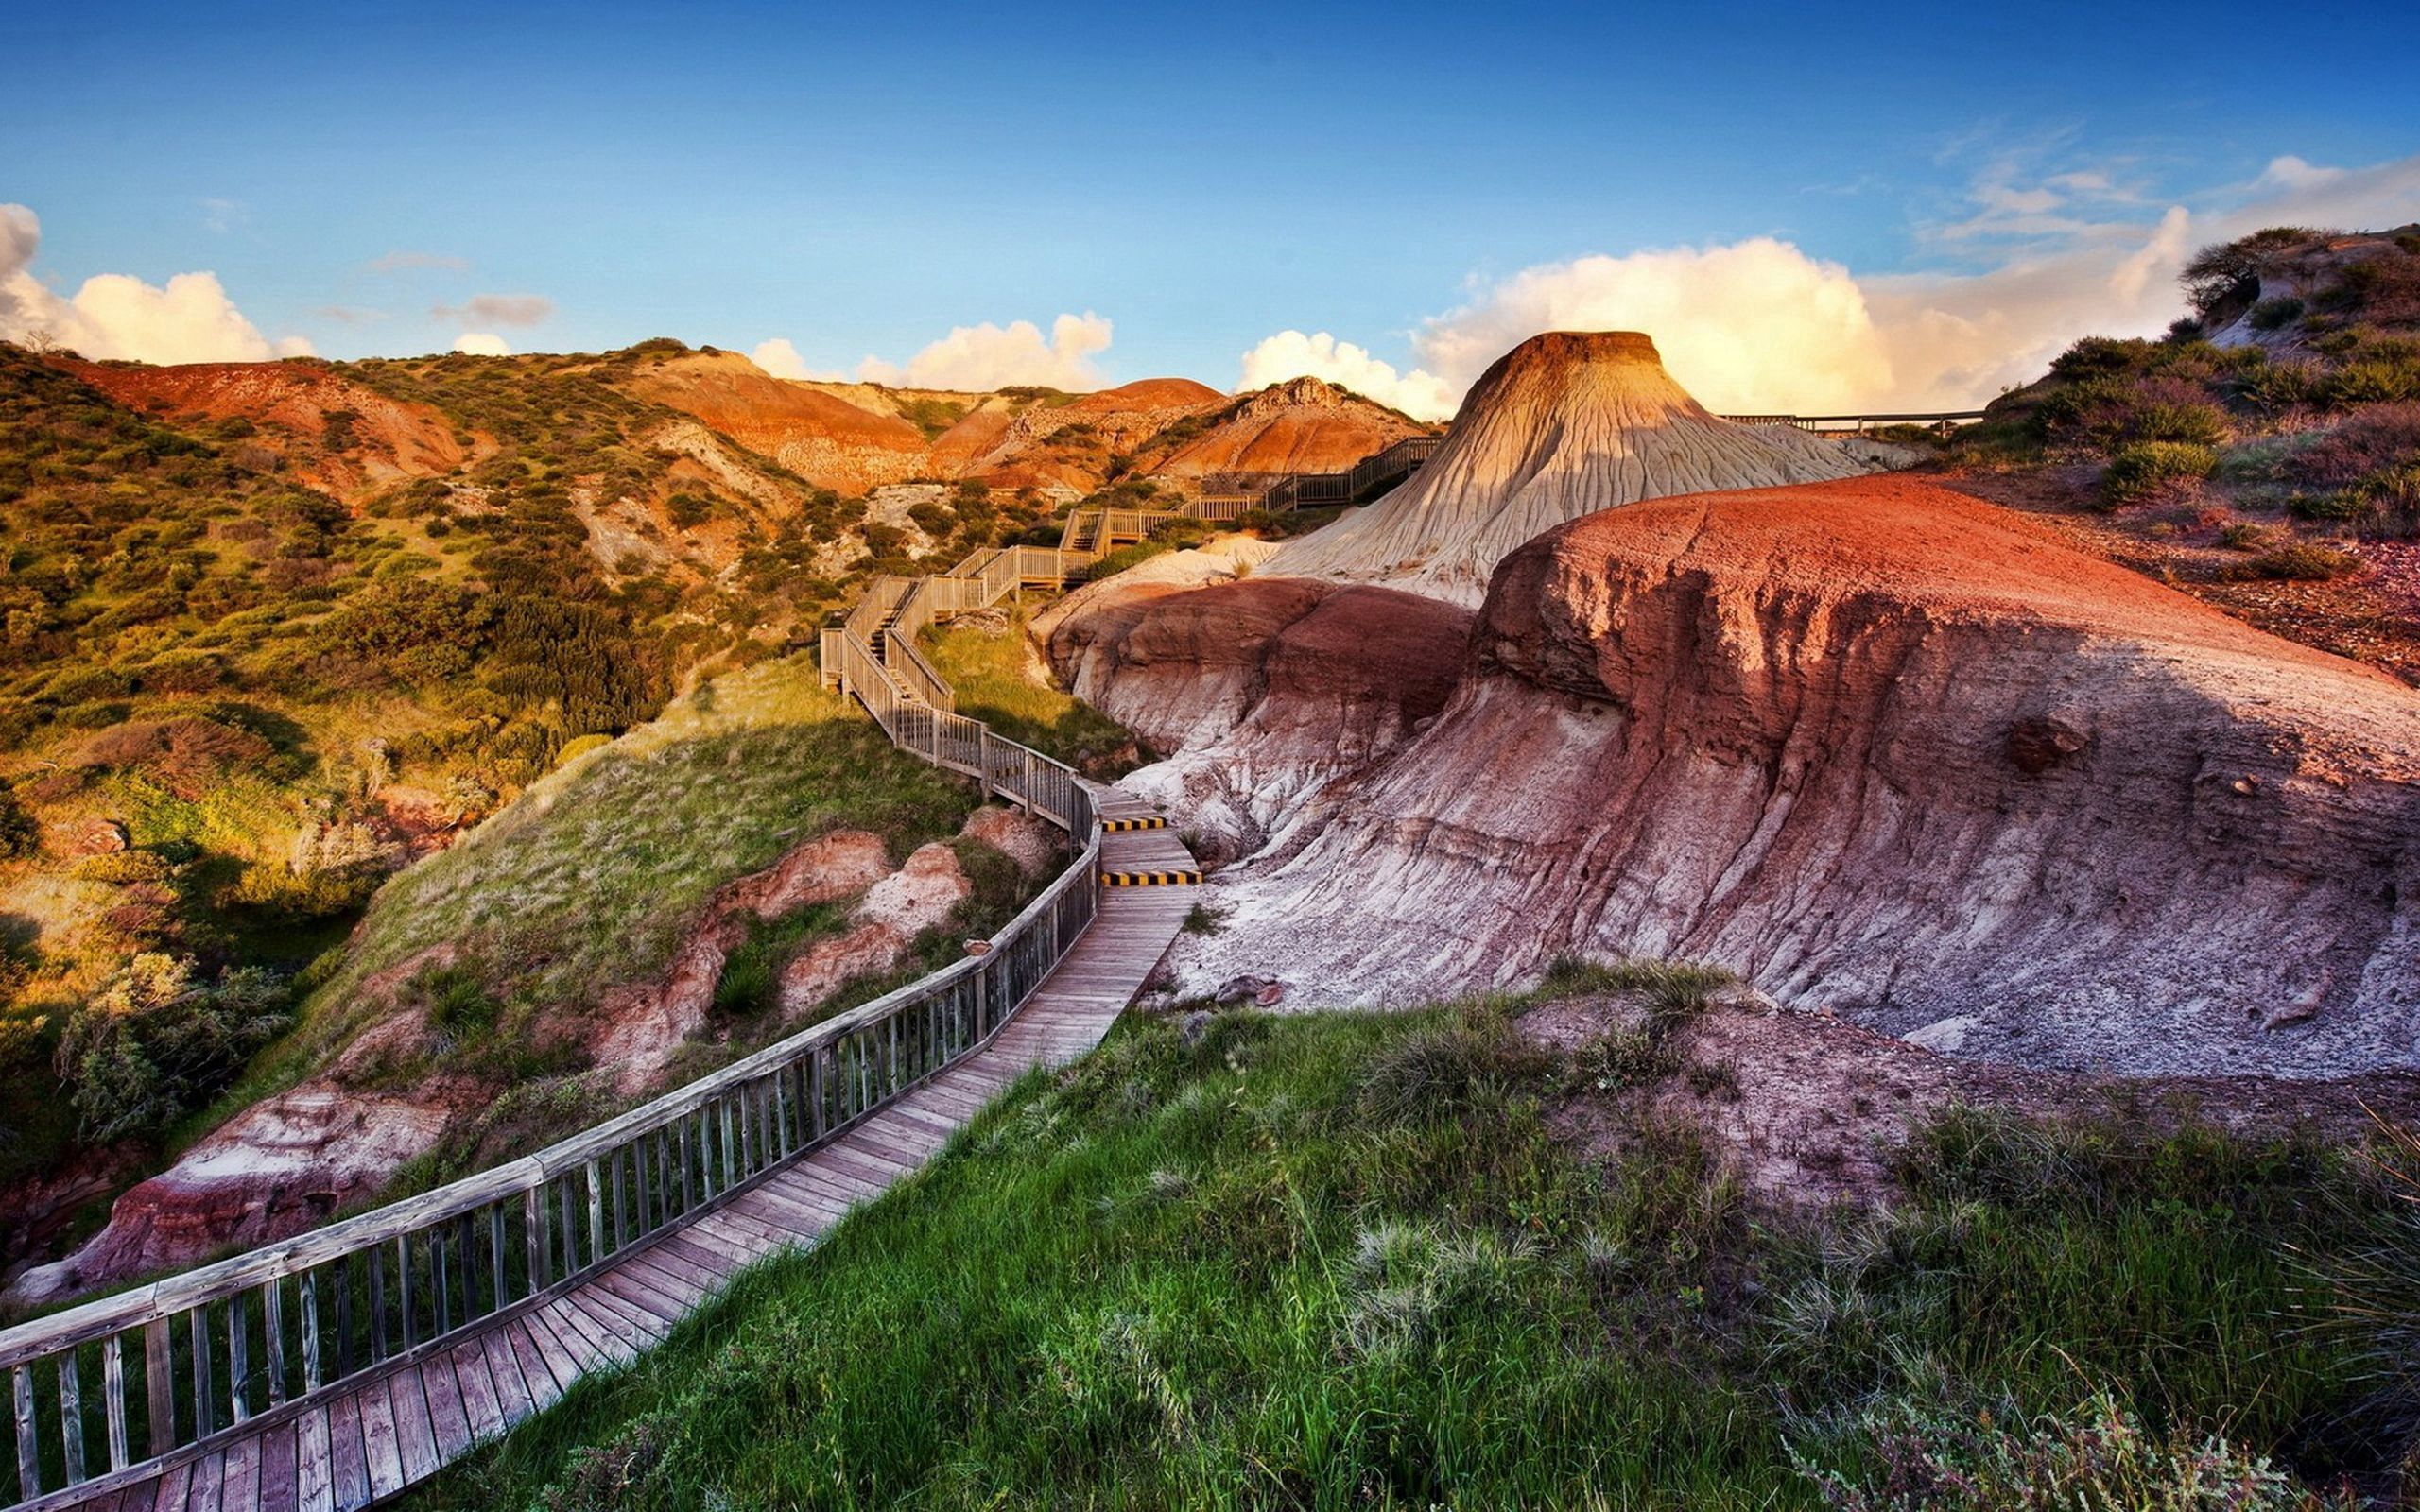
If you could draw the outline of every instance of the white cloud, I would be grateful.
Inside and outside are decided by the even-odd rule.
[[[549,318],[554,311],[553,301],[544,296],[530,294],[477,294],[459,306],[439,305],[430,309],[431,318],[441,323],[472,322],[488,325],[532,327]]]
[[[1112,344],[1113,321],[1089,311],[1081,316],[1060,314],[1047,339],[1033,322],[1020,319],[1003,327],[989,323],[953,328],[948,335],[927,345],[900,366],[868,355],[856,369],[858,380],[902,387],[981,390],[1014,385],[1046,386],[1074,391],[1101,387],[1102,380],[1090,359]]]
[[[1503,352],[1529,335],[1550,330],[1641,330],[1651,335],[1674,378],[1717,410],[1806,410],[1821,407],[1843,390],[1872,391],[1888,387],[1893,377],[1859,285],[1844,267],[1810,258],[1790,243],[1757,238],[1727,246],[1647,251],[1621,257],[1595,256],[1527,269],[1496,284],[1471,303],[1427,323],[1414,339],[1423,369],[1440,375],[1457,395]]]
[[[72,298],[62,298],[30,271],[40,242],[40,218],[26,205],[0,204],[0,338],[47,340],[94,359],[127,359],[160,364],[220,361],[256,361],[312,353],[308,341],[291,336],[272,343],[233,303],[214,273],[204,271],[178,273],[157,287],[126,274],[99,274],[87,279]]]
[[[835,371],[822,371],[812,369],[791,341],[786,338],[772,338],[760,343],[752,351],[752,357],[756,366],[771,376],[789,380],[846,381],[847,374]]]
[[[1998,171],[1970,191],[1976,215],[1934,235],[1943,244],[1997,241],[1999,260],[1963,270],[1860,277],[1774,238],[1542,264],[1483,287],[1465,305],[1426,321],[1411,340],[1418,365],[1402,374],[1349,343],[1280,332],[1246,354],[1246,384],[1309,370],[1386,398],[1377,385],[1342,376],[1348,364],[1393,378],[1399,394],[1435,394],[1426,409],[1391,398],[1415,414],[1443,415],[1494,358],[1532,335],[1554,329],[1640,329],[1652,335],[1675,377],[1717,411],[1824,413],[1968,408],[2041,374],[2050,359],[2083,335],[2151,335],[2184,313],[2174,276],[2196,247],[2278,223],[2377,230],[2420,219],[2420,155],[2358,169],[2319,166],[2290,156],[2273,160],[2256,180],[2152,208],[2103,173],[2077,170],[2029,185]]]
[[[465,332],[457,337],[451,350],[456,353],[488,356],[504,356],[511,354],[512,349],[504,338],[492,333]]]
[[[1444,418],[1452,413],[1460,392],[1433,374],[1418,370],[1401,374],[1359,346],[1339,340],[1327,332],[1311,335],[1289,329],[1264,339],[1244,354],[1239,390],[1253,390],[1298,376],[1317,376],[1422,419]]]

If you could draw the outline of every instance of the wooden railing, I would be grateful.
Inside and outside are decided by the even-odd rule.
[[[1784,424],[1818,435],[1862,435],[1870,430],[1894,424],[1919,424],[1945,436],[1960,425],[1982,420],[1985,411],[1974,411],[1858,415],[1806,416],[1780,414],[1754,415],[1723,415],[1719,418],[1738,424]]]
[[[1441,434],[1408,437],[1367,457],[1342,473],[1231,472],[1203,477],[1200,492],[1175,511],[1184,517],[1219,522],[1236,520],[1250,511],[1286,512],[1297,508],[1363,502],[1399,482],[1433,456],[1445,438]]]
[[[875,659],[858,624],[879,625],[904,605],[916,611],[910,579],[878,580],[848,620],[823,637],[842,680],[899,747],[1020,803],[1080,839],[1082,852],[977,954],[821,1023],[534,1155],[285,1241],[0,1331],[0,1368],[10,1380],[16,1453],[0,1464],[0,1505],[48,1508],[135,1478],[149,1462],[219,1439],[326,1395],[365,1373],[428,1353],[495,1319],[535,1307],[804,1151],[816,1148],[990,1040],[1092,922],[1098,903],[1100,831],[1091,796],[1069,767],[934,703]],[[1004,553],[1011,576],[1041,560]],[[931,672],[908,645],[916,677]]]

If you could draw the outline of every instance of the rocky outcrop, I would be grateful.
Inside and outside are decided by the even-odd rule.
[[[299,481],[349,499],[402,480],[445,474],[475,459],[476,443],[458,438],[448,420],[431,405],[393,399],[340,376],[317,361],[190,364],[162,367],[132,363],[99,364],[62,358],[62,367],[118,403],[156,415],[244,422],[251,429],[230,449],[254,448],[274,455]]]
[[[600,1019],[603,1030],[592,1047],[597,1064],[610,1069],[617,1090],[628,1095],[646,1086],[705,1022],[728,955],[746,940],[752,923],[865,891],[890,872],[882,838],[862,831],[839,831],[794,848],[770,868],[731,884],[717,893],[683,940],[665,975],[656,982],[625,986],[608,994]]]
[[[1475,607],[1500,559],[1549,528],[1588,513],[1647,498],[1849,477],[1872,470],[1833,444],[1785,426],[1737,426],[1709,413],[1668,377],[1650,338],[1636,332],[1551,333],[1527,340],[1490,368],[1468,393],[1443,447],[1411,479],[1374,504],[1288,546],[1267,564],[1267,572],[1386,584]]]
[[[1342,472],[1398,440],[1433,430],[1395,411],[1307,375],[1289,380],[1245,396],[1216,416],[1214,423],[1163,456],[1145,461],[1143,470],[1152,477],[1189,480],[1220,473],[1260,474]]]
[[[774,378],[736,352],[693,352],[636,368],[625,385],[636,396],[694,416],[705,425],[818,485],[851,494],[919,474],[925,467],[926,441],[923,432],[897,415],[880,415],[806,385]]]
[[[1152,749],[1174,754],[1123,782],[1126,789],[1185,816],[1198,854],[1214,861],[1254,851],[1331,782],[1360,771],[1396,748],[1443,708],[1453,687],[1472,619],[1467,610],[1386,589],[1257,577],[1193,591],[1120,577],[1067,614],[1042,625],[1053,666],[1071,691],[1136,731]]]
[[[1783,1004],[1823,1007],[1933,1048],[2034,1066],[2169,1074],[2251,1069],[2307,1077],[2419,1062],[2420,696],[2371,670],[2263,635],[2138,576],[2064,548],[2014,517],[1913,482],[1866,480],[1652,502],[1593,515],[1523,548],[1497,572],[1449,705],[1393,755],[1329,786],[1257,855],[1215,883],[1214,899],[1253,925],[1180,941],[1172,961],[1184,989],[1204,991],[1246,970],[1282,976],[1292,1005],[1409,1003],[1526,978],[1562,953],[1702,957],[1734,967]],[[1175,597],[1091,632],[1125,653],[1068,645],[1097,701],[1137,719],[1120,682],[1171,690],[1210,610]],[[1257,674],[1210,656],[1193,707],[1232,708]],[[1249,582],[1265,622],[1298,618],[1279,579]],[[1378,638],[1374,628],[1327,653],[1341,678]],[[1296,732],[1297,761],[1316,759],[1322,737]]]

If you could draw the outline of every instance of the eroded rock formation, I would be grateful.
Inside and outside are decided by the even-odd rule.
[[[1244,971],[1283,976],[1291,1005],[1409,1003],[1525,978],[1564,952],[1703,957],[1734,967],[1783,1004],[1820,1005],[1933,1048],[2030,1065],[2170,1073],[2254,1069],[2303,1076],[2419,1062],[2420,960],[2412,899],[2420,882],[2420,696],[2370,670],[2259,633],[2138,576],[2065,548],[2015,517],[1914,482],[1879,479],[1656,501],[1596,514],[1530,543],[1496,573],[1449,702],[1429,727],[1355,772],[1333,770],[1293,812],[1262,810],[1266,847],[1215,885],[1236,927],[1181,938],[1174,962],[1184,989],[1205,991]],[[1280,677],[1280,630],[1342,595],[1260,577],[1062,627],[1052,650],[1088,696],[1130,719],[1163,699],[1198,711],[1162,782],[1170,796],[1215,810],[1271,766],[1316,767],[1336,748],[1324,730],[1286,730],[1277,695],[1310,679],[1368,677],[1386,614]]]
[[[1167,584],[1114,579],[1072,613],[1043,625],[1051,660],[1071,691],[1136,731],[1152,749],[1174,754],[1126,780],[1123,786],[1183,816],[1203,860],[1222,860],[1256,850],[1330,781],[1362,770],[1402,745],[1421,723],[1435,716],[1450,696],[1472,619],[1466,610],[1391,590],[1292,578],[1252,578],[1187,592]]]
[[[1284,548],[1267,566],[1268,572],[1386,584],[1467,605],[1479,602],[1497,561],[1542,532],[1584,514],[1647,498],[1841,478],[1872,470],[1833,443],[1787,427],[1734,425],[1707,412],[1668,376],[1649,336],[1628,332],[1564,333],[1535,336],[1495,362],[1470,390],[1442,449],[1418,473],[1378,502]]]

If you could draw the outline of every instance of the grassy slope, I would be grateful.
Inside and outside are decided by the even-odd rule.
[[[1132,733],[1048,680],[1032,647],[1025,610],[1011,609],[1005,632],[959,625],[927,629],[919,645],[957,695],[957,712],[987,722],[994,731],[1044,751],[1106,782],[1138,765]]]
[[[543,1054],[542,1043],[588,1014],[608,987],[648,981],[665,968],[682,933],[717,887],[769,865],[792,845],[837,828],[867,829],[884,837],[895,862],[920,844],[952,834],[977,801],[972,788],[891,747],[873,724],[822,689],[810,660],[796,656],[707,683],[657,719],[551,773],[459,845],[399,875],[380,892],[359,930],[305,1004],[302,1026],[188,1130],[197,1134],[245,1104],[302,1078],[386,1009],[387,996],[363,990],[371,979],[439,945],[454,946],[455,974],[483,996],[490,1024],[405,1069],[414,1076],[438,1069],[493,1073],[519,1101],[542,1101],[545,1087],[582,1070],[577,1058]],[[817,932],[791,931],[784,945],[795,950]],[[579,1104],[562,1117],[588,1117],[596,1108]],[[826,931],[840,927],[840,912],[827,909]]]
[[[2191,1137],[2148,1145],[2106,1129],[2039,1133],[1964,1118],[1939,1128],[1910,1166],[1904,1215],[1817,1228],[1752,1217],[1687,1142],[1645,1130],[1630,1157],[1597,1167],[1550,1135],[1543,1111],[1573,1071],[1506,1051],[1491,1019],[1445,1010],[1401,1016],[1219,1017],[1196,1045],[1166,1023],[1129,1023],[1104,1051],[1061,1079],[1030,1078],[922,1176],[846,1222],[818,1253],[760,1266],[638,1370],[584,1383],[563,1406],[444,1477],[418,1499],[426,1508],[973,1505],[1813,1505],[1816,1491],[1790,1456],[1862,1474],[1857,1412],[1885,1400],[2067,1412],[2105,1389],[2154,1425],[2220,1429],[2255,1451],[2298,1453],[2322,1473],[2353,1451],[2336,1415],[2349,1395],[2340,1341],[2295,1329],[2303,1293],[2280,1244],[2340,1244],[2342,1176],[2310,1153]]]

